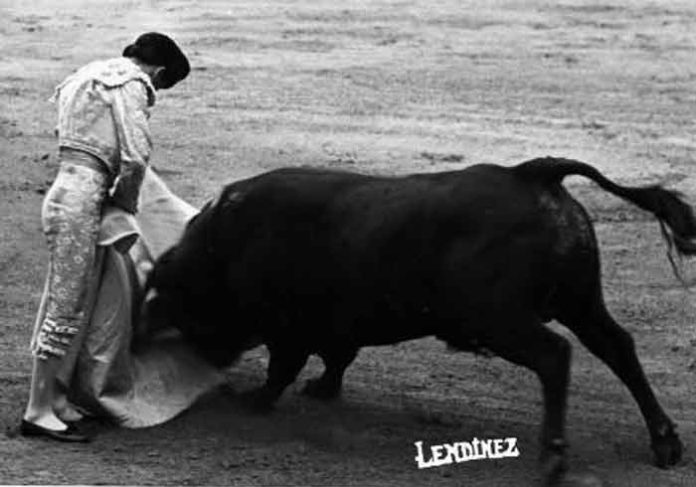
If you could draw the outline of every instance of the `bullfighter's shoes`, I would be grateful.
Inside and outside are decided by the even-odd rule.
[[[25,420],[22,420],[20,426],[20,434],[25,437],[43,437],[63,442],[74,442],[85,443],[91,441],[91,437],[79,432],[77,428],[73,425],[68,425],[67,429],[63,430],[54,430],[43,427]]]

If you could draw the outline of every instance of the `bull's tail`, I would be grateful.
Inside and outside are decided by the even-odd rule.
[[[663,235],[669,247],[670,260],[674,266],[671,250],[676,249],[679,255],[696,255],[696,219],[693,208],[684,201],[682,195],[675,191],[665,189],[659,185],[653,185],[641,187],[628,187],[617,184],[607,178],[592,166],[575,160],[560,158],[546,157],[528,161],[517,166],[514,170],[520,174],[537,180],[549,183],[560,183],[565,176],[574,175],[580,175],[592,180],[605,190],[634,204],[644,210],[653,213],[660,223]]]

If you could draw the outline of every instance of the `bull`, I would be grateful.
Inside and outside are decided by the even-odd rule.
[[[603,298],[597,240],[588,213],[561,183],[566,176],[579,175],[588,178],[605,190],[655,215],[669,245],[683,255],[695,255],[696,220],[692,210],[677,193],[658,186],[628,187],[615,184],[591,166],[577,161],[550,157],[531,160],[514,167],[476,165],[457,171],[388,177],[306,168],[280,169],[228,185],[188,225],[180,241],[156,262],[148,284],[155,291],[145,307],[149,321],[174,326],[216,366],[228,366],[245,350],[264,343],[270,354],[266,383],[252,394],[258,408],[270,408],[297,376],[311,354],[320,356],[325,366],[323,374],[307,383],[304,392],[316,398],[330,399],[340,394],[344,372],[362,347],[382,345],[433,335],[457,350],[486,351],[534,371],[542,383],[544,412],[541,436],[543,476],[551,484],[560,479],[566,467],[564,423],[571,354],[570,342],[544,325],[553,319],[571,330],[590,351],[607,364],[632,393],[647,424],[656,465],[665,468],[679,462],[683,449],[674,425],[657,400],[636,355],[633,339],[609,314]]]

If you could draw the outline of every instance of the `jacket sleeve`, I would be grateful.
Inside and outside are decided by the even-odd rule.
[[[112,192],[112,202],[116,205],[133,214],[137,213],[137,205],[140,188],[152,149],[152,143],[149,125],[149,108],[147,88],[144,83],[138,80],[128,82],[112,91],[112,109],[119,147],[120,157],[120,163],[119,173]]]

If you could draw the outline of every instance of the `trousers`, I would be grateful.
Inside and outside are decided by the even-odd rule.
[[[98,161],[89,161],[89,155],[75,154],[61,152],[61,161],[57,176],[44,198],[41,214],[42,227],[49,250],[49,264],[45,313],[39,330],[32,344],[32,352],[36,357],[45,359],[51,356],[64,356],[70,347],[73,338],[87,322],[86,309],[89,282],[95,259],[103,203],[107,197],[111,182],[108,172],[100,169]]]

